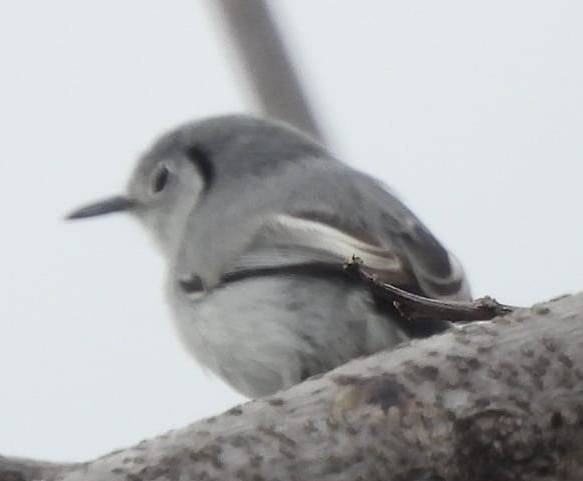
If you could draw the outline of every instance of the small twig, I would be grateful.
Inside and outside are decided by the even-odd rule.
[[[447,320],[451,322],[465,322],[487,320],[513,312],[516,307],[498,303],[495,299],[487,296],[468,302],[438,300],[417,295],[378,280],[375,275],[365,272],[366,267],[360,258],[355,257],[344,265],[345,271],[362,281],[371,291],[374,295],[389,300],[404,318],[409,320],[430,319]]]

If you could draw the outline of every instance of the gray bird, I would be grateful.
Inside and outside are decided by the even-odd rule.
[[[223,116],[186,124],[162,136],[139,160],[125,194],[89,205],[67,216],[71,220],[124,211],[138,218],[153,237],[168,265],[166,291],[179,335],[187,349],[198,361],[241,393],[252,398],[268,395],[355,358],[389,348],[410,337],[430,335],[447,327],[446,322],[405,323],[390,305],[385,305],[340,268],[353,255],[362,259],[366,267],[384,281],[433,298],[465,301],[471,294],[460,263],[446,251],[421,222],[398,199],[374,179],[338,161],[324,147],[287,125],[244,116]]]

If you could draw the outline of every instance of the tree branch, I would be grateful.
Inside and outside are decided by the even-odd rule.
[[[59,464],[36,460],[21,458],[8,458],[0,455],[0,481],[11,481],[54,480],[59,476],[65,475],[68,472],[78,467],[80,465],[72,463],[68,464],[64,463]]]
[[[42,477],[48,480],[184,480],[355,480],[523,480],[583,480],[583,293],[526,309],[520,309],[493,322],[471,324],[350,363],[320,377],[313,378],[285,392],[236,407],[217,417],[207,419],[55,475],[50,469]],[[24,469],[15,473],[8,460],[0,457],[0,479],[33,480]],[[7,477],[7,465],[12,471],[12,478]]]

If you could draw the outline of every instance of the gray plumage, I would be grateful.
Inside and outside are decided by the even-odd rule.
[[[469,288],[459,263],[394,195],[373,179],[338,161],[323,147],[290,127],[245,116],[225,116],[189,123],[162,136],[140,160],[130,180],[126,194],[91,205],[73,213],[68,218],[82,218],[118,211],[129,211],[139,219],[154,238],[168,264],[166,291],[181,340],[198,361],[246,396],[259,397],[293,385],[307,377],[331,369],[351,359],[394,346],[412,334],[390,308],[381,308],[367,290],[342,274],[338,266],[355,254],[382,280],[431,297],[455,300],[469,299]],[[442,329],[444,324],[434,324],[425,334]]]

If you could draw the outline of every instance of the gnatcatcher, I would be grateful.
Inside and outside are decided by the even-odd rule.
[[[265,396],[355,358],[394,346],[408,337],[436,333],[448,326],[440,322],[417,328],[415,323],[404,323],[390,306],[378,304],[367,289],[342,272],[340,265],[354,255],[362,259],[366,267],[384,281],[430,297],[457,300],[470,298],[469,286],[459,262],[447,252],[421,222],[379,182],[339,162],[325,148],[298,131],[281,124],[244,116],[223,116],[186,124],[162,136],[140,159],[125,194],[92,204],[68,215],[69,220],[125,211],[138,218],[155,240],[168,265],[167,295],[182,342],[198,361],[247,397]]]

